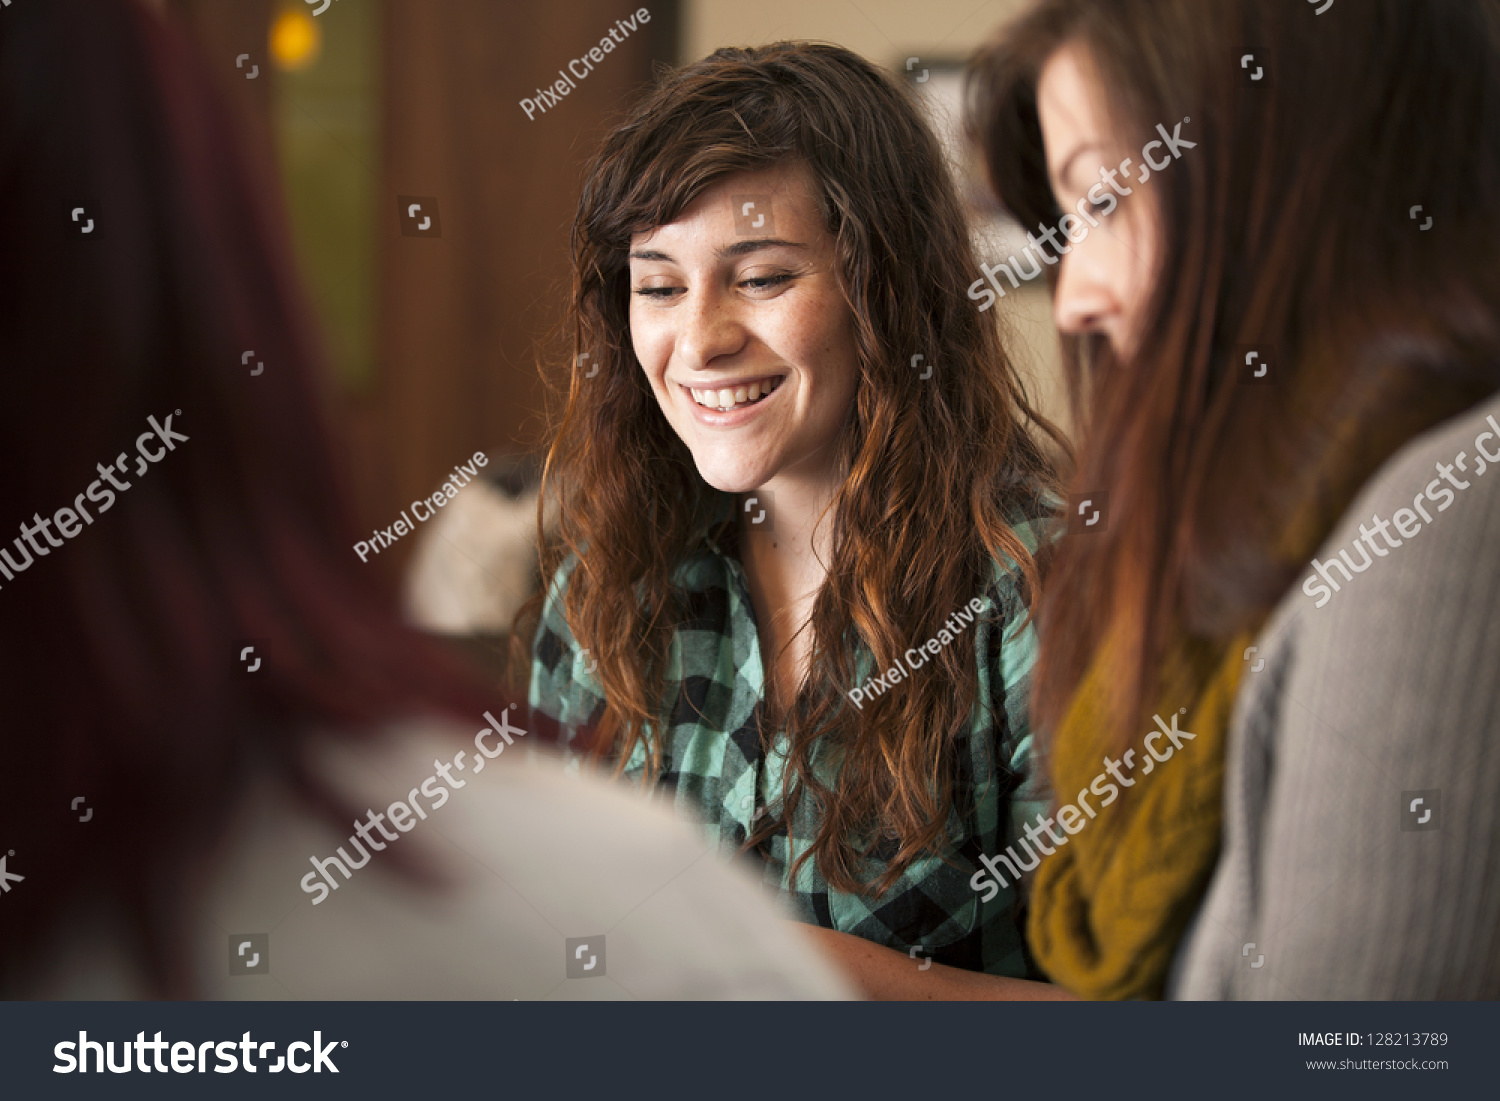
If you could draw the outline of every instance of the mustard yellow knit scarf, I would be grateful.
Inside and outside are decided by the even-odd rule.
[[[1050,766],[1058,804],[1092,809],[1096,816],[1068,816],[1079,831],[1040,864],[1034,880],[1028,934],[1038,961],[1053,980],[1085,999],[1159,998],[1174,949],[1205,888],[1219,847],[1225,739],[1249,633],[1227,646],[1180,646],[1165,664],[1160,707],[1131,742],[1133,767],[1125,767],[1120,751],[1104,737],[1104,687],[1110,649],[1102,648],[1081,683],[1053,746]],[[1106,758],[1113,760],[1128,789],[1106,767]],[[1101,807],[1112,783],[1122,794]]]
[[[1228,641],[1179,641],[1161,665],[1158,712],[1142,716],[1128,790],[1105,807],[1092,785],[1103,774],[1102,792],[1116,779],[1105,768],[1105,758],[1120,759],[1104,736],[1106,690],[1124,652],[1106,638],[1087,670],[1054,737],[1049,740],[1050,772],[1059,809],[1085,801],[1092,814],[1066,818],[1078,832],[1041,861],[1033,882],[1027,934],[1037,960],[1052,979],[1085,999],[1160,998],[1173,954],[1202,897],[1219,851],[1225,748],[1232,708],[1253,633],[1248,631]],[[1334,419],[1320,460],[1304,473],[1306,484],[1289,489],[1299,501],[1275,549],[1288,563],[1305,563],[1366,479],[1406,441],[1478,400],[1478,392],[1394,365],[1365,379],[1354,407]],[[1332,409],[1342,374],[1313,363],[1302,379],[1303,400]],[[1165,761],[1147,757],[1146,738],[1174,721],[1189,734]],[[1161,754],[1170,742],[1163,735],[1152,739]]]

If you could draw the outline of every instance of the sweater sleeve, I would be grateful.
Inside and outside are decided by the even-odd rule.
[[[1247,674],[1231,734],[1226,787],[1225,847],[1207,898],[1179,964],[1177,996],[1261,999],[1443,999],[1500,998],[1500,552],[1500,406],[1490,403],[1416,440],[1391,460],[1351,508],[1278,611],[1261,646],[1266,666]]]

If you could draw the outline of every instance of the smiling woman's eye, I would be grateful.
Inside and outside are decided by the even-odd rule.
[[[666,286],[635,288],[634,293],[645,298],[664,299],[679,294],[682,288]]]
[[[740,286],[749,288],[753,290],[768,289],[781,286],[791,281],[795,276],[789,273],[782,273],[774,275],[750,277],[740,281]]]

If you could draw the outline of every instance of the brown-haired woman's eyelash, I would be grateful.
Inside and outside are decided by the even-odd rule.
[[[757,289],[761,289],[783,285],[796,277],[788,272],[773,276],[754,277],[740,281],[740,286],[751,286]]]

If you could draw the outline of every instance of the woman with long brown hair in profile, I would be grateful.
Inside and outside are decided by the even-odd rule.
[[[1493,673],[1500,661],[1500,404],[1500,242],[1493,202],[1500,185],[1500,7],[1490,0],[1383,0],[1315,7],[1298,0],[1042,0],[977,60],[970,118],[1001,199],[1025,224],[1064,229],[1057,248],[1042,246],[1083,416],[1074,492],[1108,499],[1107,523],[1065,541],[1048,584],[1036,701],[1058,802],[1073,836],[1037,870],[1028,932],[1040,962],[1052,979],[1085,997],[1443,998],[1500,996],[1500,690]]]
[[[1029,982],[1015,886],[971,887],[985,855],[1005,848],[1039,805],[1025,702],[1035,641],[1029,615],[1049,526],[1049,428],[1029,407],[991,316],[974,313],[962,294],[974,261],[962,208],[938,145],[906,88],[853,53],[833,46],[781,44],[722,51],[665,77],[604,144],[589,168],[574,228],[573,367],[544,477],[558,501],[561,542],[546,558],[550,589],[524,615],[514,637],[530,670],[531,705],[568,728],[589,725],[599,736],[573,746],[670,800],[726,854],[752,851],[768,886],[880,997],[1042,997],[1055,990]]]
[[[244,154],[231,116],[182,33],[135,0],[52,0],[14,5],[0,16],[0,519],[0,945],[0,998],[297,998],[842,997],[849,988],[740,880],[712,861],[678,822],[604,785],[577,784],[555,763],[522,756],[544,734],[435,644],[406,627],[352,549],[357,536],[321,403],[312,326],[295,288],[271,176]],[[608,934],[607,973],[568,988],[568,938]]]

